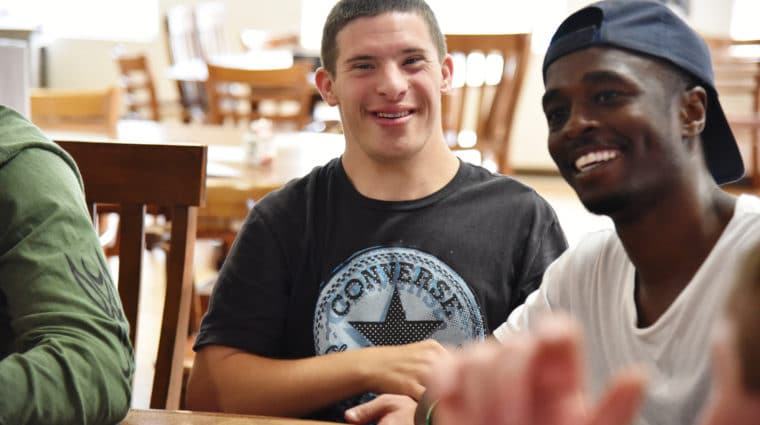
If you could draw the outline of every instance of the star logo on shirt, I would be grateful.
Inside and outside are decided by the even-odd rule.
[[[394,288],[391,302],[386,312],[384,321],[380,322],[350,321],[348,322],[374,345],[378,346],[391,345],[402,345],[421,341],[429,338],[433,333],[443,322],[442,320],[431,320],[413,321],[407,320],[405,311],[398,292],[398,288]]]

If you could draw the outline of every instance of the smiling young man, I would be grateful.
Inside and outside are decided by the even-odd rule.
[[[745,195],[736,198],[721,190],[718,185],[742,177],[744,167],[734,138],[723,114],[714,85],[710,56],[704,41],[666,6],[659,2],[610,0],[590,5],[566,19],[554,35],[543,64],[545,87],[543,106],[549,126],[549,150],[560,171],[590,212],[611,216],[616,229],[594,233],[548,268],[540,288],[493,333],[504,342],[515,332],[529,329],[543,311],[566,311],[581,322],[586,336],[586,356],[592,393],[599,394],[614,371],[631,364],[643,364],[649,372],[649,384],[638,424],[691,424],[709,393],[709,334],[713,323],[719,318],[728,290],[737,278],[739,260],[760,240],[760,199]]]
[[[532,330],[541,316],[549,312],[565,312],[579,322],[585,334],[587,382],[594,397],[598,396],[617,370],[640,363],[648,373],[648,384],[637,424],[692,424],[707,399],[710,387],[709,336],[713,323],[719,319],[729,288],[736,281],[742,257],[760,243],[760,198],[744,195],[734,198],[717,185],[739,179],[744,173],[742,159],[717,97],[709,52],[703,40],[662,2],[639,0],[611,0],[595,3],[571,15],[560,25],[550,44],[543,65],[545,88],[543,106],[549,127],[548,147],[561,173],[590,211],[612,217],[616,229],[592,233],[547,268],[541,286],[494,331],[495,338],[510,346],[517,334]],[[481,396],[495,403],[499,400],[477,386],[478,380],[461,379],[458,402],[480,406]],[[383,415],[409,419],[412,413],[374,403],[355,407],[353,417],[366,418]],[[435,406],[427,395],[415,410],[417,424],[435,422]],[[525,367],[518,354],[503,356],[506,369]],[[521,423],[506,403],[503,412],[485,412]],[[517,396],[531,397],[527,389]]]
[[[346,142],[344,154],[255,204],[223,267],[195,347],[198,352],[188,387],[188,406],[194,409],[342,419],[345,409],[376,394],[398,394],[398,400],[409,405],[425,390],[421,382],[435,360],[448,354],[444,346],[484,339],[538,284],[547,265],[565,249],[566,243],[552,208],[531,189],[511,179],[459,161],[445,143],[441,123],[441,95],[451,84],[452,62],[432,11],[423,0],[339,0],[327,19],[322,40],[322,68],[317,71],[316,81],[324,100],[340,109]]]

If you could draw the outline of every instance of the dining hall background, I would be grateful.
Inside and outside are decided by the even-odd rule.
[[[177,81],[168,77],[171,63],[165,21],[168,12],[182,6],[196,8],[200,5],[215,3],[223,7],[222,48],[231,53],[239,53],[267,39],[296,35],[298,53],[308,57],[317,58],[323,21],[334,0],[226,0],[222,1],[156,0],[0,0],[0,39],[8,37],[28,43],[29,59],[27,81],[30,89],[41,87],[57,90],[77,90],[106,87],[118,84],[120,75],[114,56],[124,54],[144,54],[148,60],[163,121],[177,123],[168,133],[187,141],[201,141],[205,133],[196,130],[182,131],[183,113]],[[555,27],[569,12],[589,3],[585,0],[471,0],[465,3],[443,0],[428,0],[446,34],[501,33],[531,33],[531,48],[510,131],[509,154],[510,168],[516,172],[516,177],[536,188],[555,208],[571,245],[588,231],[612,225],[608,219],[587,213],[558,175],[546,147],[547,130],[540,103],[543,86],[540,69],[544,50]],[[671,2],[706,37],[718,39],[760,39],[760,28],[755,21],[760,14],[760,3],[756,0],[676,0]],[[213,274],[213,258],[216,247],[199,244],[196,249],[196,263],[207,263]],[[162,275],[161,258],[149,257],[143,264],[157,269],[156,275]],[[14,70],[12,62],[0,61],[6,85]],[[133,403],[137,407],[146,407],[148,398],[139,394]],[[216,148],[216,159],[233,151],[228,147]],[[758,71],[754,90],[760,98],[760,75]],[[160,307],[161,299],[148,297],[146,302]],[[325,139],[332,150],[327,153],[340,152],[340,147]],[[747,55],[755,55],[754,68],[760,61],[760,52],[752,51]],[[254,170],[252,176],[267,178],[266,171]],[[196,285],[213,278],[195,276]],[[751,147],[745,145],[742,149],[749,159]],[[215,159],[210,149],[209,160]]]
[[[204,3],[196,0],[74,0],[63,2],[52,0],[2,0],[0,4],[0,39],[4,27],[20,25],[30,28],[42,28],[36,44],[44,47],[44,62],[41,79],[47,87],[73,89],[107,86],[117,81],[117,71],[113,58],[114,48],[120,48],[127,52],[144,52],[147,56],[154,75],[159,104],[169,111],[178,98],[177,85],[163,76],[170,63],[163,20],[167,11],[178,5]],[[552,170],[554,166],[545,147],[546,127],[540,105],[542,86],[540,66],[546,39],[563,16],[591,1],[585,0],[472,0],[464,3],[445,0],[428,0],[440,21],[443,33],[504,33],[529,31],[533,33],[531,56],[511,131],[510,156],[514,170]],[[335,0],[223,0],[224,10],[224,34],[228,48],[234,51],[243,50],[239,35],[242,31],[251,29],[273,34],[299,34],[304,47],[317,53],[323,18]],[[760,5],[754,0],[673,0],[676,4],[687,5],[689,20],[701,33],[717,37],[760,38],[760,31],[752,17],[758,16]]]

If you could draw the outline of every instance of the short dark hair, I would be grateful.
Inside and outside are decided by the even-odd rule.
[[[337,34],[347,25],[358,18],[367,17],[373,17],[381,14],[393,12],[401,12],[414,13],[422,17],[427,25],[429,33],[436,47],[440,61],[444,58],[446,51],[445,38],[440,29],[436,18],[429,6],[424,0],[340,0],[331,10],[324,25],[321,46],[321,60],[324,67],[331,75],[335,75],[338,55]]]

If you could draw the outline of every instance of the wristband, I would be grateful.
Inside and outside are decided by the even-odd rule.
[[[436,406],[439,400],[434,400],[431,404],[426,414],[425,421],[425,425],[433,425],[432,418],[434,409]]]

